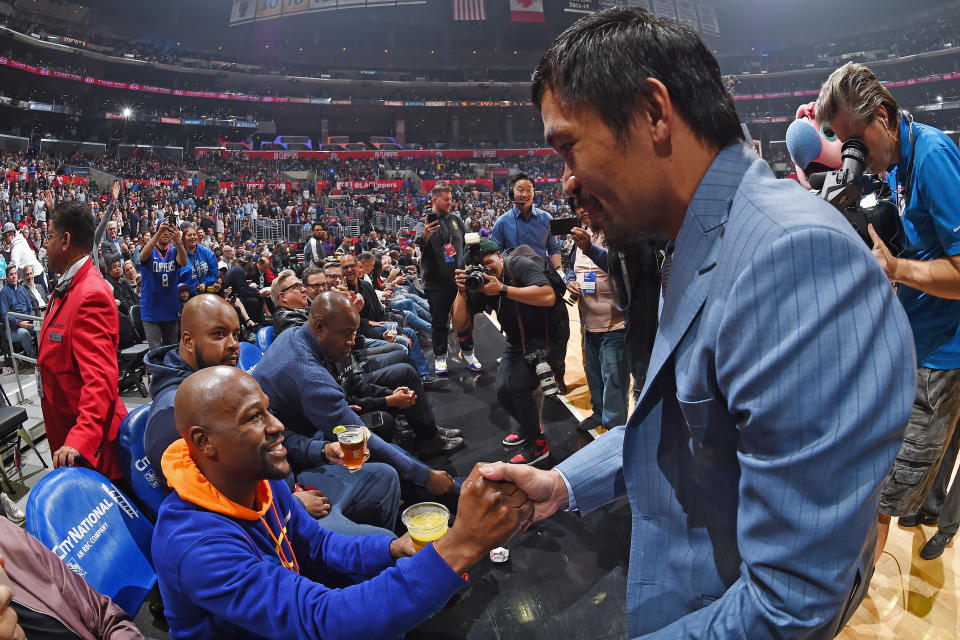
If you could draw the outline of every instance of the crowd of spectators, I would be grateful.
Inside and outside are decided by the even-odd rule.
[[[0,254],[0,277],[6,277],[8,266],[20,266],[20,280],[24,281],[23,262],[30,262],[30,285],[36,279],[52,291],[47,275],[48,213],[57,202],[74,199],[89,204],[100,228],[94,256],[106,278],[114,285],[120,310],[127,312],[141,297],[142,254],[164,220],[196,227],[195,244],[209,249],[218,268],[210,287],[233,301],[244,325],[251,329],[271,313],[266,300],[246,298],[223,283],[228,270],[237,265],[266,288],[283,269],[302,268],[303,240],[310,238],[314,224],[322,224],[321,246],[326,256],[375,250],[380,258],[411,244],[411,230],[429,207],[430,195],[418,193],[410,179],[402,190],[344,190],[331,197],[315,191],[315,183],[297,183],[297,188],[265,187],[248,190],[243,180],[256,179],[262,181],[282,178],[281,170],[313,170],[330,181],[376,179],[388,171],[413,171],[422,179],[452,179],[475,176],[485,165],[443,158],[318,161],[301,160],[276,162],[234,156],[211,155],[174,160],[147,155],[124,158],[83,155],[59,155],[9,152],[0,156],[0,222],[36,260],[13,256],[13,245],[7,236]],[[482,192],[467,185],[456,188],[454,204],[469,229],[489,237],[498,216],[513,207],[504,176],[497,175],[493,192]],[[126,181],[113,206],[110,193],[99,191],[95,185],[62,174],[67,167],[74,171],[87,167],[100,169]],[[505,158],[507,165],[540,177],[559,176],[563,166],[555,156]],[[538,186],[536,205],[554,215],[567,215],[570,210],[557,182]],[[197,193],[197,169],[214,178],[239,180],[234,191]],[[39,313],[43,301],[37,295],[34,306]],[[368,240],[371,232],[381,234],[375,243]],[[192,275],[184,273],[180,280],[188,284]],[[260,278],[254,277],[258,262],[262,266]],[[164,181],[152,185],[133,180]]]

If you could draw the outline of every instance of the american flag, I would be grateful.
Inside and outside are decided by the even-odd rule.
[[[453,6],[453,21],[478,21],[487,19],[486,6],[486,0],[452,0]]]

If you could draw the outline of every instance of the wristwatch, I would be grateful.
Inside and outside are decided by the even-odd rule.
[[[500,294],[499,292],[499,297],[503,298],[507,298],[508,287],[506,284],[502,284],[501,287]]]

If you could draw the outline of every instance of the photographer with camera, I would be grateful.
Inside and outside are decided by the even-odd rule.
[[[452,189],[447,183],[439,183],[431,190],[431,210],[415,229],[415,243],[420,247],[421,253],[420,263],[423,271],[423,288],[430,307],[431,319],[431,338],[434,355],[434,370],[437,375],[447,373],[448,321],[457,290],[454,280],[454,271],[464,267],[464,235],[466,229],[459,215],[451,212],[452,200]],[[464,336],[459,335],[460,355],[471,371],[478,372],[482,370],[482,366],[474,354],[473,338],[468,334]]]
[[[901,526],[916,526],[931,514],[921,513],[921,506],[936,476],[960,412],[960,206],[955,195],[960,191],[960,152],[954,142],[938,129],[915,122],[908,112],[900,110],[896,101],[868,67],[850,62],[832,73],[821,89],[816,105],[817,121],[828,124],[846,145],[857,139],[866,147],[868,168],[876,172],[886,171],[891,190],[897,195],[902,227],[899,234],[901,253],[895,256],[871,225],[869,229],[874,254],[890,280],[897,285],[897,295],[909,318],[916,347],[918,389],[902,446],[883,488],[880,504],[880,536],[877,546],[877,558],[883,548],[891,516],[899,516]],[[922,557],[937,557],[951,536],[934,535],[921,552]]]
[[[454,330],[461,334],[471,331],[473,314],[494,309],[508,341],[497,372],[496,388],[498,401],[518,425],[518,431],[510,433],[502,440],[503,445],[521,447],[520,452],[509,458],[508,462],[516,464],[533,464],[549,455],[550,447],[540,429],[539,411],[533,394],[539,383],[545,395],[556,395],[557,385],[546,359],[548,343],[548,310],[556,301],[555,293],[541,267],[531,259],[523,256],[502,257],[499,246],[493,241],[471,233],[466,236],[469,269],[456,269],[455,279],[458,289],[452,312]]]

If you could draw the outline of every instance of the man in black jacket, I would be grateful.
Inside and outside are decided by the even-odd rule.
[[[344,255],[341,260],[344,281],[349,291],[359,293],[363,298],[364,304],[360,311],[361,318],[364,322],[364,334],[371,331],[378,337],[403,344],[408,349],[410,360],[416,368],[425,387],[431,389],[446,386],[446,380],[439,378],[431,373],[428,367],[416,332],[408,327],[398,328],[399,334],[392,339],[384,334],[384,323],[391,320],[378,298],[374,287],[359,277],[359,268],[356,257],[352,255]],[[402,322],[404,318],[397,316],[398,322]]]
[[[455,279],[455,270],[464,268],[464,224],[459,215],[450,211],[452,204],[452,189],[448,184],[438,183],[431,191],[432,214],[436,214],[436,220],[427,223],[426,217],[417,224],[415,242],[421,248],[421,264],[424,292],[429,303],[432,320],[432,342],[435,359],[434,372],[438,374],[447,374],[448,321],[457,290]],[[478,372],[483,369],[473,352],[474,347],[471,335],[462,336],[458,334],[460,345],[460,356],[471,371]]]
[[[280,272],[271,285],[271,298],[276,308],[273,316],[274,338],[280,335],[284,330],[304,324],[309,316],[308,302],[305,287],[292,270],[288,269]]]

